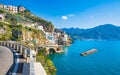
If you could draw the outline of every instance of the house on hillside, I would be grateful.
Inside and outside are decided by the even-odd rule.
[[[18,6],[18,12],[22,12],[26,10],[26,8],[22,6]]]
[[[18,13],[18,7],[17,6],[7,5],[3,5],[3,9],[4,9],[12,13]],[[1,7],[2,7],[2,6],[1,5]]]
[[[0,21],[4,21],[5,18],[3,14],[0,14]]]
[[[3,8],[3,4],[0,4],[0,8]]]
[[[5,34],[5,29],[0,27],[0,34]]]

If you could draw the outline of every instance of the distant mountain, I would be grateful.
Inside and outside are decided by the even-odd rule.
[[[68,34],[75,40],[75,39],[86,40],[91,40],[89,39],[93,40],[91,39],[96,40],[120,40],[120,27],[118,26],[117,26],[110,24],[104,24],[106,25],[101,25],[93,28],[87,29],[72,28],[63,28],[62,30],[66,32]]]

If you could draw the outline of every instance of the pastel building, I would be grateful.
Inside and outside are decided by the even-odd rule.
[[[0,14],[0,21],[4,21],[4,19],[5,19],[3,14]]]
[[[50,43],[55,44],[55,37],[53,33],[51,33],[45,32],[46,38],[47,39],[48,39]]]
[[[3,8],[3,6],[4,5],[0,4],[0,8]]]
[[[5,33],[5,29],[1,28],[0,29],[0,34],[4,34]]]
[[[21,12],[26,10],[26,8],[22,6],[18,6],[6,5],[0,4],[0,8],[2,8],[12,13],[16,13]]]
[[[26,10],[25,7],[21,6],[18,6],[18,11],[21,12]]]
[[[68,37],[67,34],[64,34],[62,37],[62,41],[68,41]]]
[[[8,5],[3,5],[3,9],[5,9],[10,12],[13,13],[18,13],[18,8],[16,6]]]
[[[44,31],[44,30],[43,26],[38,26],[38,29]]]
[[[18,13],[18,7],[14,6],[12,8],[12,12],[14,13]]]

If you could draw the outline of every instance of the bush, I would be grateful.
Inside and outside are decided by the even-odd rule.
[[[37,55],[37,59],[36,59],[39,63],[40,61],[47,73],[47,75],[56,75],[56,69],[53,63],[48,56],[45,55],[46,49],[47,48],[40,48]]]

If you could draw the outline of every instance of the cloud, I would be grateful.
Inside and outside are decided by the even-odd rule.
[[[64,20],[67,20],[69,18],[66,16],[62,16],[63,21]]]
[[[69,15],[64,16],[66,15],[62,16],[63,21],[64,20],[68,20],[67,19],[76,15],[73,14],[67,14]]]

